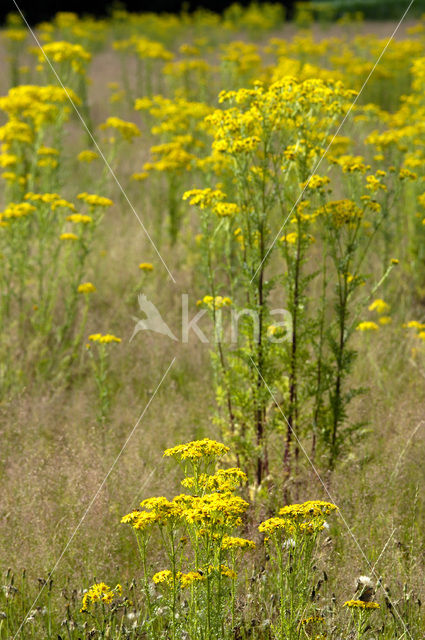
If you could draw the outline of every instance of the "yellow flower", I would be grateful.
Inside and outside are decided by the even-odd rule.
[[[206,294],[202,300],[198,301],[198,306],[204,304],[211,310],[215,309],[219,309],[223,307],[232,305],[232,301],[229,297],[217,296],[214,297]]]
[[[293,232],[286,234],[279,239],[280,242],[285,242],[289,244],[296,244],[298,237],[298,233],[296,232]]]
[[[208,491],[232,491],[242,484],[247,483],[247,475],[239,468],[231,468],[227,469],[220,469],[215,472],[214,475],[209,475],[202,473],[196,478],[193,476],[186,476],[181,482],[182,485],[187,488],[194,488],[198,487]]]
[[[129,142],[132,142],[135,137],[141,136],[141,133],[137,125],[131,122],[125,121],[117,117],[109,117],[104,123],[100,125],[100,129],[106,130],[107,129],[115,129],[121,134],[123,138]]]
[[[173,582],[173,575],[171,571],[169,570],[163,570],[154,574],[152,579],[155,584],[164,584],[170,587],[172,586]],[[179,572],[176,576],[176,578],[180,577]]]
[[[79,293],[88,294],[96,291],[96,289],[94,285],[90,282],[85,282],[87,283],[81,283],[78,287],[77,292]]]
[[[90,163],[96,159],[99,158],[99,154],[97,152],[90,150],[84,150],[79,153],[77,157],[78,161],[83,162]]]
[[[339,228],[346,224],[354,224],[363,217],[363,212],[352,200],[346,199],[341,199],[343,200],[330,201],[316,212],[319,215],[323,214],[330,216],[331,220],[335,227]]]
[[[120,343],[121,342],[121,338],[119,338],[111,334],[107,334],[103,335],[99,333],[95,334],[91,334],[89,337],[89,340],[94,342],[98,342],[102,344],[114,342]]]
[[[147,263],[143,262],[139,264],[139,268],[140,270],[148,272],[153,271],[154,268],[152,264],[151,263]]]
[[[68,216],[67,216],[66,220],[76,224],[82,223],[83,224],[88,224],[92,222],[92,217],[87,215],[81,214],[75,213],[77,214],[72,214]]]
[[[114,202],[108,198],[96,195],[97,194],[89,194],[84,192],[78,195],[77,198],[84,201],[92,207],[97,206],[105,207],[112,206]]]
[[[390,306],[385,302],[381,299],[376,299],[369,305],[368,309],[371,311],[377,311],[378,314],[382,314],[386,313],[390,310]]]
[[[73,240],[78,240],[78,236],[76,234],[72,233],[62,233],[60,236],[60,240],[70,240],[75,241]]]
[[[112,589],[103,582],[92,585],[90,588],[84,595],[82,601],[82,606],[79,612],[86,612],[90,611],[95,603],[100,602],[110,605],[114,599],[122,595],[122,588],[120,584],[116,585],[115,589]]]
[[[421,323],[417,321],[413,320],[406,323],[405,324],[404,322],[403,327],[406,328],[425,329],[425,323]]]
[[[46,43],[44,46],[44,51],[34,47],[31,52],[35,54],[38,58],[39,65],[44,65],[46,62],[46,58],[55,63],[69,63],[73,71],[77,73],[84,74],[87,65],[91,58],[91,54],[80,45],[64,41]]]
[[[372,331],[377,330],[380,328],[379,327],[375,322],[371,321],[362,321],[356,328],[356,330],[361,331]]]
[[[361,600],[350,600],[345,602],[345,603],[341,606],[350,608],[371,609],[376,609],[380,608],[380,607],[379,603],[373,602],[365,602]]]
[[[11,202],[7,207],[2,213],[2,217],[6,219],[16,219],[25,217],[32,213],[36,210],[36,207],[26,202],[18,204]]]
[[[387,325],[392,323],[392,318],[389,316],[381,316],[379,319],[379,323],[382,325]]]
[[[233,203],[223,202],[218,202],[213,208],[214,213],[221,217],[226,217],[234,215],[239,212],[239,208],[237,204]]]
[[[188,443],[179,445],[165,450],[163,455],[166,457],[174,456],[183,460],[188,459],[193,461],[205,457],[221,457],[227,453],[230,449],[226,446],[218,442],[207,438],[200,440],[192,441]]]
[[[323,189],[326,184],[330,183],[330,179],[326,176],[320,176],[314,173],[310,178],[310,179],[303,183],[301,183],[301,187],[312,190],[319,189]]]
[[[210,188],[204,189],[194,189],[187,191],[183,194],[183,200],[189,199],[189,204],[199,206],[200,209],[210,208],[216,205],[219,201],[223,200],[227,196],[222,191],[218,189],[214,190]]]
[[[179,576],[180,580],[180,584],[182,588],[185,588],[191,585],[195,582],[204,580],[205,576],[198,571],[192,571],[185,574],[183,573]]]
[[[231,550],[240,549],[242,550],[255,549],[255,542],[244,538],[236,537],[225,535],[222,540],[221,548],[225,550],[229,549]]]

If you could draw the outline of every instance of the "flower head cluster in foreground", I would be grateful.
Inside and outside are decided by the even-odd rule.
[[[367,602],[360,600],[349,600],[349,601],[344,602],[343,607],[358,609],[376,609],[380,608],[380,607],[379,603],[371,601],[372,602]]]
[[[120,584],[117,584],[113,590],[106,584],[102,582],[101,583],[97,583],[91,586],[89,590],[84,594],[82,602],[81,612],[87,612],[91,610],[96,603],[101,603],[109,605],[117,598],[122,595],[122,588]]]
[[[295,538],[300,535],[317,534],[325,528],[326,522],[326,517],[339,508],[332,503],[321,501],[308,501],[302,504],[288,505],[279,510],[279,516],[270,518],[259,525],[259,531],[269,536],[282,535]]]

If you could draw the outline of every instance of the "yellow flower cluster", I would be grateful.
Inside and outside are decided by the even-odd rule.
[[[66,208],[72,211],[75,211],[75,205],[61,197],[58,193],[39,193],[27,192],[24,197],[25,200],[29,200],[33,202],[39,202],[45,204],[49,204],[52,211],[54,211],[58,208]]]
[[[232,526],[240,526],[242,523],[241,517],[245,512],[249,505],[246,501],[230,492],[224,492],[222,493],[211,493],[203,495],[202,497],[194,496],[188,502],[183,513],[183,517],[187,523],[205,523],[215,526],[221,526],[225,525]]]
[[[96,290],[95,286],[90,282],[85,282],[87,283],[81,283],[78,287],[77,292],[80,293],[87,294],[95,292]]]
[[[19,203],[15,203],[11,202],[1,214],[0,212],[0,220],[9,221],[7,220],[19,219],[28,216],[36,210],[36,207],[27,202]]]
[[[368,309],[371,311],[377,311],[378,314],[383,314],[387,313],[390,309],[390,305],[383,300],[381,299],[376,299],[369,305]]]
[[[176,572],[175,581],[178,586],[182,588],[186,588],[192,585],[193,583],[198,582],[205,580],[205,576],[199,571],[191,571],[187,573],[180,572]],[[165,570],[155,573],[152,580],[156,584],[164,584],[169,587],[172,587],[174,582],[173,579],[173,573],[169,570]]]
[[[242,550],[244,551],[250,549],[255,549],[256,546],[254,541],[249,540],[244,538],[229,536],[223,536],[221,547],[225,550],[229,549],[232,550]]]
[[[99,158],[99,154],[96,152],[92,150],[83,150],[78,154],[77,158],[79,162],[83,162],[90,163]]]
[[[185,488],[194,488],[198,487],[206,491],[217,491],[224,492],[232,491],[242,484],[247,483],[247,475],[239,468],[230,468],[228,469],[218,469],[213,475],[201,474],[197,477],[191,476],[186,476],[181,483]]]
[[[82,606],[79,612],[89,612],[96,603],[100,602],[104,604],[110,605],[114,599],[119,598],[122,594],[122,588],[120,584],[117,584],[113,590],[106,584],[102,582],[92,585],[90,588],[84,595],[82,601]]]
[[[153,266],[151,263],[143,262],[139,264],[139,269],[146,272],[150,272],[153,271]]]
[[[380,608],[380,607],[379,603],[371,601],[372,602],[365,602],[361,600],[350,600],[348,601],[347,601],[342,605],[343,607],[354,608],[365,610],[369,610],[376,609]]]
[[[165,450],[163,455],[166,457],[175,457],[181,460],[188,460],[195,461],[201,458],[219,458],[229,452],[229,447],[208,438],[205,438],[201,440],[192,441],[188,443],[179,445]]]
[[[113,43],[113,48],[118,51],[129,51],[135,54],[142,59],[160,60],[167,61],[173,59],[173,54],[165,48],[162,43],[150,40],[144,37],[134,35],[130,38],[126,40],[117,41]]]
[[[113,205],[113,201],[108,198],[104,197],[94,194],[90,194],[83,192],[78,195],[77,198],[83,201],[91,207],[108,207]]]
[[[98,342],[96,343],[105,344],[115,342],[120,343],[122,339],[117,337],[112,334],[107,334],[103,335],[99,333],[95,333],[97,334],[93,334],[89,335],[89,340],[93,342]]]
[[[133,142],[134,138],[141,136],[140,130],[137,125],[131,122],[125,121],[117,117],[109,117],[105,122],[100,125],[100,129],[105,130],[109,129],[113,129],[119,132],[124,139],[129,142]]]
[[[232,306],[232,300],[228,297],[219,296],[215,296],[206,295],[203,299],[198,301],[197,304],[199,306],[204,305],[208,307],[209,309],[214,310],[220,309],[224,307]]]
[[[39,64],[42,66],[46,64],[46,58],[52,62],[57,64],[70,63],[72,69],[75,73],[84,74],[88,63],[91,59],[91,54],[87,51],[79,44],[75,44],[64,41],[60,41],[56,42],[52,42],[44,45],[43,50],[37,47],[30,50],[37,56]]]
[[[91,216],[83,214],[76,213],[68,216],[67,216],[66,220],[71,222],[74,224],[90,224],[93,220]]]
[[[326,215],[334,227],[339,228],[345,225],[354,225],[363,218],[363,212],[352,200],[346,199],[341,199],[343,200],[331,201],[318,210],[318,214]]]
[[[356,330],[364,332],[365,331],[375,331],[379,329],[379,327],[375,322],[371,321],[363,321],[357,325]]]
[[[313,535],[323,530],[325,523],[325,517],[338,509],[334,504],[322,501],[308,501],[301,504],[295,504],[286,506],[280,509],[278,517],[273,517],[263,522],[259,526],[259,531],[270,536],[281,534],[290,537],[296,537],[299,535]]]

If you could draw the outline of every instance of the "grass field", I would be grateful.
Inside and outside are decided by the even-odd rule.
[[[423,638],[425,631],[423,600],[424,543],[425,211],[425,22],[407,17],[390,41],[397,22],[367,23],[356,14],[333,23],[314,24],[305,8],[288,24],[275,4],[243,9],[235,5],[221,17],[205,12],[179,16],[133,15],[117,10],[104,22],[62,13],[31,32],[16,15],[1,32],[0,129],[2,179],[0,225],[0,484],[0,638],[286,639]]]

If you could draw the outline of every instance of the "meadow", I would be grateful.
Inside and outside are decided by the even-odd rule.
[[[403,22],[365,22],[361,14],[317,15],[301,2],[293,21],[287,22],[281,5],[263,3],[243,8],[235,3],[220,16],[204,10],[176,15],[130,14],[117,7],[104,21],[64,12],[31,30],[16,13],[0,31],[0,138],[1,196],[0,219],[0,639],[274,640],[421,639],[425,635],[424,585],[425,392],[425,21],[408,14]]]

